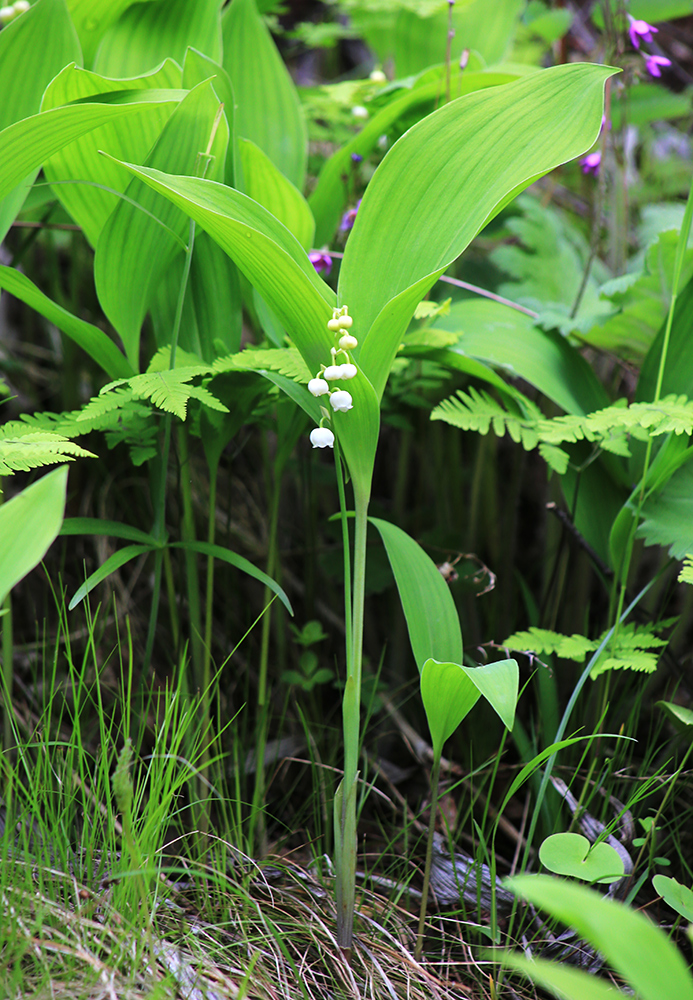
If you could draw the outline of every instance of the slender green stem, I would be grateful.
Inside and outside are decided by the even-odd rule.
[[[3,675],[2,679],[3,691],[3,748],[8,754],[13,743],[13,736],[11,720],[11,709],[13,678],[13,660],[14,656],[12,606],[11,594],[7,594],[3,604],[5,613],[0,621],[2,632]]]
[[[151,665],[160,599],[163,562],[163,546],[165,541],[166,503],[166,482],[170,449],[171,427],[172,416],[168,415],[164,419],[164,436],[160,464],[153,534],[162,547],[155,552],[154,580],[146,646],[143,661],[142,677],[147,677]],[[170,369],[175,368],[175,359],[185,297],[189,279],[195,236],[195,222],[191,218],[183,272],[175,313],[170,353]]]
[[[425,867],[416,946],[415,951],[415,959],[419,961],[422,953],[424,938],[424,931],[432,863],[432,857],[437,811],[441,754],[437,753],[435,757],[431,778],[431,802]]]
[[[349,673],[352,656],[351,644],[352,640],[352,608],[351,585],[351,546],[345,494],[343,471],[339,446],[337,439],[335,439],[334,450],[336,476],[337,480],[341,519],[343,547],[344,571],[344,595],[347,673]]]
[[[190,631],[194,682],[204,702],[206,687],[204,672],[203,637],[199,579],[196,553],[186,549],[184,555],[190,624]],[[180,423],[177,428],[177,436],[180,464],[180,485],[182,504],[182,537],[184,541],[193,542],[197,541],[194,517],[194,508],[191,483],[191,473],[187,426]],[[203,718],[203,723],[208,722],[208,712]]]

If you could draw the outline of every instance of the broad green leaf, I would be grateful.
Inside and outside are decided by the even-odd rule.
[[[675,879],[659,874],[654,876],[652,882],[656,892],[664,899],[666,903],[687,920],[693,923],[693,891],[680,883]]]
[[[154,550],[155,546],[148,544],[127,545],[107,559],[105,563],[89,576],[85,582],[78,589],[68,604],[68,610],[72,610],[101,582],[132,559]]]
[[[463,654],[462,637],[458,614],[448,586],[434,563],[424,550],[404,531],[390,522],[371,517],[369,521],[377,528],[383,541],[398,589],[407,624],[413,655],[420,672],[427,659],[461,661]]]
[[[222,19],[223,43],[223,64],[232,82],[236,103],[236,134],[255,143],[300,191],[304,187],[307,158],[307,131],[302,109],[293,83],[267,28],[258,12],[254,0],[234,0],[225,8]]]
[[[75,316],[42,293],[27,277],[16,269],[0,265],[0,286],[38,312],[61,330],[84,350],[103,370],[112,379],[129,377],[134,371],[125,357],[108,336],[101,329]]]
[[[143,107],[142,115],[134,122],[126,119],[105,124],[72,142],[66,140],[44,166],[47,179],[55,183],[54,192],[68,212],[82,228],[89,241],[94,247],[105,221],[119,202],[117,195],[94,186],[94,183],[123,192],[130,181],[127,173],[115,163],[99,154],[102,150],[119,158],[143,162],[183,94],[178,93],[178,101],[163,103],[159,101]],[[42,106],[44,112],[72,102],[93,98],[99,100],[99,95],[113,95],[112,100],[119,101],[119,91],[143,91],[142,101],[148,100],[146,92],[167,88],[179,88],[181,82],[180,69],[169,59],[157,71],[148,75],[125,80],[112,80],[74,66],[66,67],[47,89]],[[93,183],[56,183],[60,181],[88,181]]]
[[[558,962],[539,958],[527,958],[518,953],[502,953],[494,952],[494,959],[502,961],[503,966],[525,975],[532,982],[547,989],[561,1000],[619,1000],[629,995],[617,990],[608,981],[598,978],[594,975]]]
[[[129,129],[133,130],[138,126],[145,131],[148,118],[161,115],[160,105],[168,108],[167,116],[184,95],[181,91],[162,90],[150,91],[118,91],[116,100],[104,94],[101,101],[93,101],[56,108],[22,120],[0,132],[0,198],[4,198],[22,179],[67,145],[94,130],[122,119],[130,119]]]
[[[64,520],[60,531],[60,535],[91,535],[113,537],[155,547],[157,543],[156,539],[147,533],[133,526],[123,523],[105,519],[82,517],[73,517]]]
[[[80,46],[68,13],[64,0],[38,0],[30,9],[3,29],[0,34],[0,130],[35,114],[39,111],[44,90],[49,83],[69,62],[81,62]],[[35,168],[21,185],[0,203],[0,243],[4,237],[24,201],[37,173]]]
[[[192,46],[218,63],[221,59],[220,0],[159,0],[159,2],[134,3],[112,24],[101,40],[94,64],[95,71],[111,77],[135,76],[151,71],[166,59],[171,58],[182,67],[187,47]]]
[[[315,246],[321,246],[330,241],[338,224],[348,197],[348,192],[344,182],[344,175],[350,174],[352,153],[365,157],[372,152],[381,136],[387,133],[394,123],[407,114],[417,110],[422,114],[440,100],[442,85],[442,72],[439,78],[426,84],[407,89],[396,96],[367,122],[362,130],[328,159],[322,168],[316,185],[308,200],[316,221]],[[452,73],[454,97],[507,83],[517,78],[517,74],[468,70],[463,73]]]
[[[548,876],[528,875],[506,880],[507,887],[522,898],[547,911],[555,918],[573,928],[602,954],[618,974],[624,978],[642,1000],[693,1000],[693,982],[682,955],[665,933],[645,916],[623,904],[602,896],[592,890]]]
[[[624,876],[624,866],[623,861],[616,850],[605,842],[593,845],[583,835],[573,832],[566,832],[552,835],[542,842],[539,851],[539,857],[543,866],[555,874],[570,876],[592,883],[610,883],[618,880]]]
[[[334,293],[318,276],[303,249],[285,227],[260,205],[237,191],[205,179],[172,176],[150,168],[126,164],[128,169],[188,213],[228,254],[277,315],[301,353],[310,371],[315,372],[329,359],[334,340],[326,325],[335,301]],[[333,423],[356,487],[363,493],[369,490],[379,429],[379,409],[374,390],[361,371],[348,385],[353,399],[353,411],[334,414]]]
[[[267,209],[286,226],[306,251],[311,249],[315,232],[315,223],[311,210],[302,194],[272,162],[266,154],[252,141],[241,138],[239,142],[239,150],[244,192]]]
[[[458,352],[498,367],[505,375],[527,381],[568,413],[585,414],[608,406],[610,401],[606,392],[583,357],[561,336],[554,331],[549,332],[536,327],[530,316],[495,301],[479,297],[460,301],[452,306],[448,315],[435,320],[432,328],[459,332],[460,338],[457,344],[448,348],[445,353]]]
[[[5,598],[12,588],[39,563],[59,533],[64,513],[68,471],[67,466],[61,466],[43,477],[0,506],[0,603],[4,602]]]
[[[420,681],[421,693],[431,733],[434,755],[439,757],[445,743],[469,712],[480,696],[484,697],[494,709],[508,729],[512,729],[518,694],[519,672],[517,661],[509,659],[473,668],[450,662],[440,662],[429,658],[422,667]]]
[[[600,128],[605,80],[615,72],[612,68],[585,64],[572,64],[556,67],[506,85],[474,93],[451,102],[413,127],[392,147],[369,184],[348,242],[340,271],[339,302],[347,304],[364,341],[357,359],[380,397],[394,356],[414,307],[437,278],[513,194],[559,164],[580,154],[594,142]],[[552,125],[559,120],[563,126],[557,131]]]
[[[138,363],[141,326],[161,279],[181,252],[179,241],[187,237],[189,225],[186,214],[137,178],[131,178],[126,190],[128,200],[119,202],[104,225],[97,243],[94,264],[95,282],[102,308],[122,338],[127,356],[134,368]],[[203,169],[202,157],[214,136],[210,152],[214,158],[209,164],[211,176],[222,177],[229,135],[226,119],[222,117],[214,126],[220,103],[209,81],[196,86],[180,103],[165,125],[147,162],[150,166],[167,168],[176,172],[193,175]],[[171,312],[175,311],[178,287],[169,289],[172,297]],[[192,345],[181,343],[188,350]]]
[[[637,531],[637,536],[644,538],[646,545],[660,545],[668,547],[670,555],[677,559],[683,559],[687,553],[693,551],[693,462],[689,461],[674,473],[662,490],[646,500],[642,508],[643,520]]]
[[[277,595],[289,613],[293,616],[293,610],[290,602],[282,587],[274,580],[243,557],[219,545],[202,542],[187,541],[183,542],[170,543],[172,548],[180,548],[216,558],[228,563],[257,580]]]
[[[78,36],[81,44],[85,66],[90,69],[100,41],[106,31],[135,0],[67,0],[67,4]]]

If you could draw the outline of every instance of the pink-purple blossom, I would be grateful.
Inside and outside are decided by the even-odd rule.
[[[661,77],[661,72],[660,67],[666,67],[671,66],[671,60],[664,56],[654,55],[650,54],[650,55],[645,56],[646,62],[646,69],[649,74],[654,77]]]
[[[585,174],[591,174],[596,176],[599,172],[601,161],[601,152],[597,150],[589,154],[579,162],[581,162],[582,172]]]
[[[309,254],[309,259],[313,265],[318,274],[329,275],[332,265],[332,259],[329,253],[321,251],[314,251]]]
[[[348,232],[353,227],[359,207],[361,203],[361,198],[359,200],[354,208],[348,210],[343,216],[339,227],[341,232]]]
[[[653,40],[653,33],[657,33],[658,29],[647,22],[640,19],[629,18],[629,33],[632,45],[638,50],[641,41],[651,43]]]

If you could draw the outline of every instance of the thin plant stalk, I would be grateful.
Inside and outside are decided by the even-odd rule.
[[[431,779],[431,802],[425,866],[416,943],[415,950],[415,960],[419,961],[422,953],[424,938],[424,930],[431,874],[433,846],[437,813],[441,755],[437,754],[434,761]]]

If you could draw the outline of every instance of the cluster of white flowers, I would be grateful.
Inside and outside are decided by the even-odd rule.
[[[350,380],[357,375],[357,367],[351,362],[349,352],[358,345],[358,341],[349,331],[354,321],[348,314],[348,306],[333,309],[333,316],[327,323],[328,329],[335,335],[336,345],[331,348],[331,365],[321,365],[320,371],[308,384],[309,391],[316,397],[328,395],[330,405],[335,412],[339,411],[346,412],[353,407],[352,396],[348,391],[334,387],[331,383],[342,380]],[[320,425],[311,432],[310,439],[314,448],[334,447],[334,433],[327,427],[323,426],[325,421],[330,419],[330,413],[326,408],[322,408],[323,416]]]

